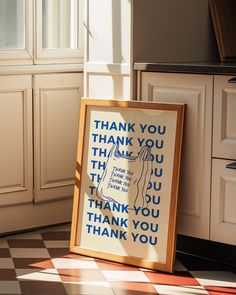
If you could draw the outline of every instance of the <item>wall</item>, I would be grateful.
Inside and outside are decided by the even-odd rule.
[[[130,99],[130,70],[131,20],[131,0],[86,0],[85,3],[85,61],[84,67],[85,87],[85,95],[93,98]]]
[[[133,23],[134,21],[133,34],[134,43],[133,52],[133,57],[135,62],[194,62],[219,61],[218,51],[212,25],[210,13],[208,5],[208,0],[133,0]]]

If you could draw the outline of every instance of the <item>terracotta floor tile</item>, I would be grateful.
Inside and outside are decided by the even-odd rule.
[[[60,269],[98,269],[98,268],[97,264],[93,261],[89,261],[77,259],[65,258],[54,258],[53,257],[52,262],[55,268]]]
[[[32,239],[41,240],[42,238],[40,232],[36,231],[32,231],[34,232],[29,232],[16,234],[8,236],[7,239]]]
[[[8,244],[6,239],[2,238],[0,238],[0,248],[8,248]]]
[[[10,248],[11,257],[18,258],[50,258],[50,256],[46,248]]]
[[[70,232],[68,231],[48,231],[50,232],[45,232],[41,233],[42,238],[45,240],[55,240],[53,241],[60,240],[70,240]]]
[[[58,274],[59,272],[62,281],[65,282],[73,282],[94,281],[92,282],[101,281],[106,281],[105,277],[104,276],[100,270],[88,269],[58,269]]]
[[[69,258],[83,260],[90,261],[94,261],[96,260],[92,257],[90,257],[82,255],[76,254],[70,252],[62,257],[67,258]]]
[[[21,291],[20,285],[18,281],[0,281],[0,294],[3,295],[18,294],[22,294]]]
[[[15,269],[0,269],[0,281],[9,281],[16,280],[16,274]]]
[[[48,248],[67,248],[68,251],[69,249],[69,240],[45,240],[44,243],[47,249]]]
[[[159,295],[209,295],[207,291],[203,286],[179,286],[161,285],[154,285],[154,287],[157,291]]]
[[[203,286],[217,286],[228,287],[232,287],[236,288],[236,276],[233,272],[219,271],[191,271],[191,273],[199,283]]]
[[[100,269],[105,270],[136,270],[138,271],[139,269],[140,268],[132,266],[116,263],[112,262],[103,260],[100,260],[96,259],[96,263],[97,263]]]
[[[9,249],[4,248],[0,248],[0,258],[6,258],[11,257]]]
[[[108,282],[76,282],[78,283],[72,282],[65,282],[67,283],[63,283],[68,295],[77,295],[81,294],[85,295],[115,295],[114,291],[113,291]]]
[[[195,286],[200,285],[196,279],[190,274],[187,272],[176,272],[175,274],[171,274],[156,272],[145,272],[147,277],[149,278],[152,283],[157,284],[169,285],[176,286]]]
[[[209,295],[231,295],[236,294],[236,288],[226,287],[209,286],[205,286],[205,289],[208,291]]]
[[[67,248],[48,248],[48,251],[50,255],[52,258],[56,258],[63,257],[67,255],[70,255],[69,249]]]
[[[207,260],[205,259],[181,253],[177,253],[177,259],[175,263],[175,270],[174,274],[170,274],[126,265],[76,254],[69,252],[70,227],[66,226],[60,228],[46,229],[34,232],[21,234],[8,237],[0,240],[0,295],[22,294],[27,295],[65,295],[150,295],[159,294],[168,295],[199,294],[206,295],[236,295],[236,268]]]
[[[26,268],[39,268],[43,269],[50,268],[54,268],[54,267],[51,260],[50,259],[38,258],[13,258],[13,262],[15,266],[15,268],[21,268],[19,269]]]
[[[140,271],[128,271],[110,270],[102,270],[103,275],[105,276],[108,281],[115,281],[134,282],[150,282],[148,277],[146,276],[144,272]]]
[[[61,279],[56,269],[45,269],[41,270],[37,269],[38,270],[32,269],[18,269],[16,270],[17,274],[17,278],[18,280],[35,281],[57,282],[61,282]]]
[[[52,282],[32,281],[20,281],[20,284],[22,292],[25,295],[67,295],[67,293],[62,283],[58,282]]]
[[[116,295],[137,295],[141,294],[145,295],[145,294],[149,295],[153,294],[157,294],[156,290],[155,289],[151,283],[145,283],[127,282],[110,282],[111,285]]]
[[[0,268],[3,269],[12,269],[14,268],[13,259],[11,258],[0,258]]]
[[[35,239],[8,239],[8,243],[10,248],[45,248],[45,246],[43,240]]]

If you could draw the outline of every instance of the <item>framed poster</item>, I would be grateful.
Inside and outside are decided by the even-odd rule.
[[[75,190],[74,197],[70,250],[75,253],[86,255],[141,267],[172,272],[175,255],[176,225],[177,202],[178,196],[181,150],[184,110],[184,104],[165,104],[145,102],[82,99],[81,104]]]

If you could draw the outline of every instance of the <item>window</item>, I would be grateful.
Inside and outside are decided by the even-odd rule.
[[[33,64],[68,63],[82,62],[83,52],[83,38],[82,34],[83,20],[83,4],[81,0],[0,0],[0,64]],[[32,29],[34,26],[34,33]]]

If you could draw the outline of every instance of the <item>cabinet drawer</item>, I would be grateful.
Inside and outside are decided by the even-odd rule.
[[[226,165],[232,163],[232,161],[217,159],[213,159],[212,174],[212,182],[211,215],[211,222],[210,239],[216,241],[236,245],[236,169],[232,169],[226,168]]]
[[[213,157],[223,158],[230,159],[236,159],[236,83],[231,83],[227,82],[233,77],[227,76],[214,76],[214,105],[213,128]]]

